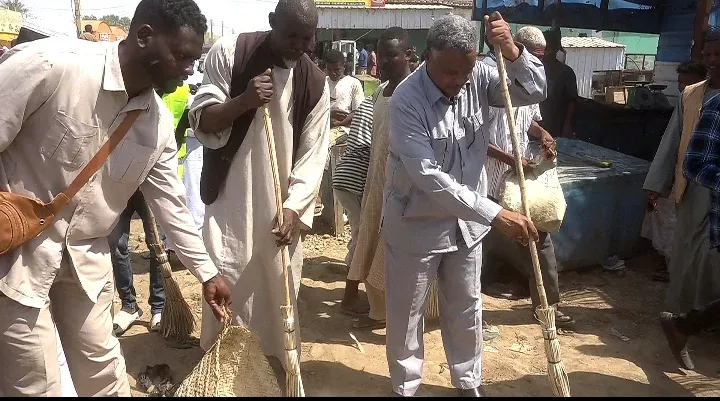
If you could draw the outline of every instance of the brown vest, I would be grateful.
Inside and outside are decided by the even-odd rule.
[[[681,95],[682,97],[683,117],[681,131],[681,137],[675,169],[674,194],[676,205],[680,203],[683,197],[687,185],[687,181],[684,177],[683,172],[683,165],[687,149],[692,135],[699,121],[705,93],[707,89],[709,81],[705,80],[696,84],[690,85],[686,87]]]
[[[218,197],[220,190],[224,185],[233,159],[241,145],[256,114],[256,109],[250,109],[234,121],[228,143],[219,149],[204,148],[203,168],[201,173],[200,190],[201,198],[206,205],[212,204]],[[293,71],[292,90],[293,114],[292,118],[293,136],[293,163],[294,163],[307,117],[317,104],[323,94],[325,85],[325,74],[304,54],[298,61]],[[232,71],[230,97],[235,98],[243,93],[251,79],[261,74],[266,70],[283,62],[275,60],[270,49],[269,32],[253,32],[240,34],[236,45],[234,66]]]

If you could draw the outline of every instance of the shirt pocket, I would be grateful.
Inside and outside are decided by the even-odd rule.
[[[48,158],[71,170],[75,170],[86,164],[94,154],[89,150],[93,147],[88,146],[98,134],[99,128],[97,125],[84,123],[70,116],[63,111],[58,111],[55,116],[52,122],[48,133],[41,142],[41,153]]]
[[[449,143],[448,134],[447,130],[436,127],[431,132],[431,146],[438,166],[442,168],[448,149]]]
[[[463,127],[465,131],[465,136],[466,146],[468,149],[475,148],[481,149],[486,148],[489,141],[487,133],[486,134],[487,127],[485,127],[482,111],[481,111],[473,115],[464,118],[463,123]]]
[[[150,163],[150,159],[156,148],[144,146],[126,139],[120,143],[116,150],[109,156],[109,173],[112,180],[124,184],[140,184],[143,180],[146,172]]]

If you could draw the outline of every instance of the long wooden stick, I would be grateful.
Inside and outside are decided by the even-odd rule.
[[[281,253],[285,294],[285,305],[281,306],[281,310],[285,334],[285,346],[287,362],[286,379],[286,396],[295,397],[305,397],[302,379],[300,373],[300,364],[295,330],[297,325],[294,318],[293,307],[291,300],[289,280],[289,267],[290,261],[289,252],[286,245],[281,245]],[[282,192],[281,192],[272,124],[268,108],[266,104],[263,108],[266,136],[269,152],[275,192],[277,220],[278,228],[282,227],[283,221]]]
[[[521,196],[521,200],[523,212],[529,221],[531,218],[529,204],[527,200],[525,179],[521,155],[514,110],[512,104],[507,83],[507,77],[504,59],[499,47],[496,45],[495,50],[502,91],[505,99],[506,108],[505,109],[509,127],[517,173]],[[536,243],[530,239],[529,245],[540,302],[541,308],[548,308],[548,303],[540,266]]]
[[[531,255],[540,304],[536,311],[542,330],[546,355],[548,363],[548,375],[553,393],[557,396],[570,397],[569,379],[562,360],[555,322],[555,309],[549,307],[541,273],[537,249],[535,242],[530,240],[528,245]],[[530,209],[526,194],[525,180],[514,113],[508,87],[504,59],[499,46],[495,46],[500,83],[505,102],[507,116],[511,137],[516,168],[521,195],[521,202],[525,216],[530,220]]]

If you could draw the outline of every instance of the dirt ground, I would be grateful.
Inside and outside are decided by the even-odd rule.
[[[576,319],[575,331],[562,333],[559,338],[573,396],[720,396],[720,350],[717,346],[720,336],[718,332],[702,334],[690,342],[691,353],[696,363],[696,371],[684,371],[677,368],[659,328],[657,319],[667,285],[650,280],[653,269],[665,262],[653,252],[625,262],[628,268],[620,272],[606,272],[596,267],[560,274],[563,310]],[[391,390],[385,353],[385,330],[353,333],[362,344],[363,354],[349,335],[352,319],[339,312],[344,285],[346,237],[338,238],[321,233],[306,235],[304,251],[305,261],[299,303],[302,344],[302,372],[307,396],[387,396]],[[533,323],[529,300],[509,301],[484,296],[484,319],[500,328],[500,338],[484,345],[483,370],[484,387],[490,396],[552,396],[546,373],[546,362],[539,325]],[[200,348],[182,349],[169,348],[160,334],[148,332],[149,310],[147,303],[148,285],[148,262],[141,257],[146,252],[140,223],[136,219],[132,224],[131,247],[136,290],[144,313],[141,324],[131,327],[120,340],[126,360],[134,397],[146,395],[136,387],[136,378],[145,366],[164,363],[169,365],[175,380],[180,381],[192,370],[204,353]],[[425,337],[426,354],[423,383],[417,396],[456,396],[451,384],[438,324],[429,324]],[[186,269],[174,273],[199,321],[201,300],[200,285]]]

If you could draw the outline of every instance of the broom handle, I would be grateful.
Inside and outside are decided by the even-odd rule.
[[[277,222],[279,228],[283,223],[283,214],[282,197],[277,164],[277,159],[272,124],[269,112],[268,105],[263,106],[266,137],[269,151],[271,168],[272,172],[275,192],[277,215]],[[286,306],[290,306],[291,302],[288,273],[289,253],[286,245],[282,245],[281,247],[284,282],[286,302]]]
[[[164,245],[162,243],[157,227],[156,220],[152,211],[149,206],[145,200],[143,200],[146,209],[152,236],[153,242],[155,249],[153,249],[156,258],[159,258],[162,253],[165,253]]]
[[[504,57],[499,46],[495,44],[495,50],[499,75],[500,83],[505,102],[505,107],[511,138],[516,170],[518,177],[523,211],[528,220],[531,221],[530,211],[526,193],[525,177],[522,162],[522,155],[520,154],[519,143],[514,112],[508,88]],[[534,241],[530,240],[529,245],[536,283],[540,301],[541,308],[548,309],[548,303],[543,281],[536,244]]]

